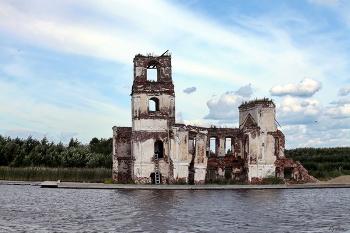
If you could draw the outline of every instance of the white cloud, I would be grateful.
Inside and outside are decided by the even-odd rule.
[[[243,86],[233,93],[236,93],[234,94],[239,95],[245,97],[251,97],[251,95],[252,95],[254,91],[251,86],[251,84],[247,84],[249,85]]]
[[[339,90],[339,91],[338,95],[341,96],[345,96],[349,94],[350,92],[350,86],[348,85],[343,87]]]
[[[305,78],[301,80],[297,87],[295,84],[288,84],[284,86],[279,85],[271,88],[270,91],[271,95],[276,96],[280,96],[289,95],[303,97],[309,97],[313,95],[322,88],[322,83],[318,81],[309,78]]]
[[[326,116],[329,116],[333,118],[349,118],[350,116],[350,104],[344,104],[344,105],[331,108],[328,108],[325,113]]]
[[[82,6],[103,18],[108,18],[107,22],[91,17],[85,16],[81,19],[72,11],[70,3],[43,4],[35,2],[24,8],[15,4],[0,4],[0,26],[5,30],[20,37],[25,37],[38,45],[48,47],[55,50],[109,59],[129,64],[134,55],[145,50],[152,51],[164,51],[170,47],[172,52],[176,52],[177,59],[173,61],[179,72],[188,74],[201,75],[206,78],[214,78],[231,83],[234,76],[237,84],[253,81],[261,86],[267,86],[266,81],[256,81],[256,74],[270,73],[263,78],[273,80],[275,76],[282,75],[290,79],[303,73],[319,76],[319,72],[314,70],[309,61],[310,53],[292,46],[290,36],[271,22],[265,19],[249,19],[251,24],[248,32],[240,26],[228,29],[213,20],[170,3],[156,0],[144,2],[136,1],[101,1],[97,3],[93,1],[79,2],[72,7]],[[269,39],[257,37],[255,33],[263,31]],[[212,51],[215,51],[216,59],[211,58]],[[205,46],[207,53],[203,53],[203,45]],[[183,43],[178,46],[180,38]],[[210,66],[206,65],[210,59]],[[246,68],[254,66],[254,69]]]
[[[177,110],[175,114],[175,119],[176,123],[183,123],[184,121],[182,116],[182,112],[178,110]]]
[[[319,101],[315,100],[307,99],[300,103],[299,103],[297,98],[292,97],[288,96],[283,99],[283,101],[276,104],[277,118],[278,122],[290,125],[315,123],[322,114],[324,110],[323,106]]]
[[[199,119],[195,119],[197,120],[184,120],[184,124],[187,125],[197,126],[202,127],[211,127],[209,126],[214,125],[214,121],[210,121]]]
[[[34,96],[32,92],[26,91],[22,91],[26,88],[19,88],[13,83],[9,84],[0,80],[0,85],[3,89],[0,93],[0,99],[4,100],[0,106],[0,129],[6,132],[12,132],[11,135],[14,136],[14,129],[19,129],[33,133],[38,132],[36,137],[40,138],[42,134],[47,136],[49,140],[60,141],[65,134],[60,134],[61,131],[79,132],[79,140],[83,142],[88,142],[93,137],[106,137],[106,135],[111,135],[111,129],[115,124],[122,125],[130,125],[131,121],[123,120],[129,116],[129,111],[121,109],[105,100],[97,98],[92,91],[90,96],[79,91],[79,88],[73,88],[71,95],[67,95],[67,99],[71,98],[73,103],[59,104],[55,101],[51,102],[46,101],[47,96],[43,95],[40,91]],[[18,135],[30,135],[28,134],[21,134],[18,130]],[[79,104],[75,102],[77,98]],[[116,120],[115,116],[120,116]]]
[[[312,129],[308,129],[306,133],[303,136],[298,142],[297,147],[328,147],[330,143],[335,147],[343,147],[347,146],[348,147],[350,143],[350,130],[336,129],[324,131],[316,130]]]
[[[346,104],[350,104],[350,97],[346,99],[346,98],[339,99],[338,101],[333,101],[329,103],[331,104],[342,105]]]
[[[5,1],[0,1],[0,27],[2,42],[14,41],[9,44],[17,52],[16,46],[30,47],[34,50],[39,48],[43,56],[62,54],[72,57],[71,64],[75,64],[77,57],[92,58],[105,62],[115,61],[120,66],[106,75],[114,77],[105,81],[97,74],[93,85],[86,85],[89,80],[82,74],[80,82],[73,78],[63,82],[53,82],[52,79],[60,79],[60,75],[67,76],[67,70],[72,68],[61,65],[58,70],[39,77],[38,72],[32,68],[33,56],[16,63],[3,53],[0,56],[0,74],[5,73],[8,77],[0,78],[0,100],[3,104],[0,108],[0,128],[2,132],[13,129],[34,130],[60,138],[77,132],[80,140],[89,140],[93,137],[104,137],[111,134],[110,128],[114,125],[131,125],[128,97],[130,88],[121,88],[132,83],[132,58],[136,53],[154,52],[160,54],[168,49],[173,53],[172,67],[174,83],[178,87],[176,99],[178,108],[187,111],[177,112],[176,118],[179,123],[186,117],[196,119],[206,115],[206,119],[219,119],[219,123],[226,121],[238,121],[238,105],[255,91],[262,97],[273,87],[276,95],[311,96],[321,89],[321,81],[326,93],[337,93],[336,83],[348,83],[346,79],[349,69],[348,62],[348,40],[338,38],[349,38],[347,30],[340,26],[344,22],[338,9],[338,18],[322,14],[321,20],[313,20],[309,15],[318,15],[320,7],[306,4],[311,13],[295,8],[288,2],[280,12],[274,11],[273,15],[263,11],[249,18],[249,10],[221,16],[227,20],[223,21],[212,12],[206,16],[197,12],[181,5],[192,6],[181,2],[151,0],[147,1],[53,1]],[[282,123],[303,124],[310,123],[307,127],[299,126],[304,130],[315,127],[326,130],[325,123],[336,127],[350,128],[343,118],[328,120],[336,114],[328,109],[329,116],[320,120],[323,110],[321,103],[330,103],[327,95],[320,95],[318,100],[290,101],[284,100],[277,110],[277,120]],[[104,89],[96,90],[95,84],[104,82],[118,90],[115,96],[104,96]],[[212,94],[237,89],[237,92],[229,92],[208,101],[209,115],[204,100],[208,100]],[[193,85],[199,89],[189,97],[182,92]],[[295,84],[295,77],[316,77],[319,81],[304,79],[299,85]],[[185,121],[185,123],[210,126],[206,120]],[[313,3],[333,5],[339,1],[312,0]],[[47,69],[48,62],[41,61],[33,66]],[[339,93],[342,97],[350,93],[346,85]],[[308,138],[298,135],[294,137],[299,142],[307,142]],[[338,105],[347,104],[346,99],[331,102]],[[128,70],[130,76],[120,76],[121,69]],[[283,76],[284,83],[293,83],[283,86],[276,86]],[[323,27],[329,22],[336,22],[337,27]],[[336,108],[341,115],[346,116],[346,110]],[[309,137],[322,139],[322,134],[318,133]],[[349,9],[341,8],[345,11],[343,17],[349,17]],[[252,83],[259,90],[254,90],[246,83]],[[187,78],[178,83],[179,75]],[[14,57],[26,52],[21,50]],[[316,119],[319,123],[311,125]],[[16,80],[24,75],[25,79]],[[232,6],[233,11],[239,9]],[[104,70],[104,66],[96,69]]]
[[[225,93],[224,92],[219,99],[215,98],[212,99],[207,102],[207,105],[209,109],[209,114],[204,117],[204,119],[223,120],[227,120],[238,121],[238,107],[246,98],[242,96],[238,95],[232,95]]]

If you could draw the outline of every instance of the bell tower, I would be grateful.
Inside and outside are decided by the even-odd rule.
[[[134,57],[134,78],[131,95],[132,99],[132,125],[133,131],[145,130],[156,131],[161,131],[168,128],[168,126],[175,123],[175,99],[174,86],[172,81],[171,62],[171,56],[166,52],[160,56],[149,55],[145,56],[139,54]],[[156,76],[153,80],[149,77],[152,73]]]
[[[170,148],[170,128],[175,122],[175,96],[171,68],[171,55],[166,52],[160,56],[148,55],[136,55],[134,59],[134,78],[131,95],[132,109],[132,121],[131,152],[133,167],[133,178],[136,183],[165,183],[170,174],[169,166]]]

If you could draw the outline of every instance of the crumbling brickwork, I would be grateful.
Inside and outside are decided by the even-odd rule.
[[[131,93],[132,113],[132,127],[113,127],[113,177],[115,182],[122,183],[133,181],[138,184],[154,183],[165,184],[171,184],[175,182],[185,182],[200,185],[208,181],[219,180],[229,180],[239,182],[261,183],[264,177],[275,174],[283,179],[285,168],[291,168],[291,179],[287,182],[300,182],[313,180],[300,164],[284,157],[284,151],[285,141],[283,133],[277,129],[275,117],[275,105],[271,100],[265,99],[255,100],[244,103],[239,107],[239,128],[218,128],[214,126],[207,128],[175,123],[175,95],[171,67],[171,56],[167,52],[160,56],[137,54],[134,59],[134,79]],[[156,77],[152,79],[147,75],[152,68],[156,73]]]

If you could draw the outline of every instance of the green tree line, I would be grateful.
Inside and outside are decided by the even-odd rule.
[[[0,166],[21,167],[57,167],[96,168],[98,167],[111,168],[113,163],[112,158],[112,138],[106,139],[93,137],[89,144],[85,145],[76,139],[71,138],[70,142],[66,146],[61,142],[59,143],[49,142],[45,136],[42,140],[33,139],[31,135],[26,139],[4,137],[0,134]]]
[[[325,178],[325,179],[342,175],[350,174],[350,147],[337,147],[333,148],[299,148],[295,149],[285,150],[285,157],[291,158],[295,161],[299,161],[309,172],[309,173],[317,178]]]

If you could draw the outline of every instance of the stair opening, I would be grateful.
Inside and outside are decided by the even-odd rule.
[[[161,184],[162,182],[162,177],[160,172],[158,172],[159,176],[159,177],[158,182],[160,183],[157,183],[157,179],[158,177],[157,177],[155,172],[153,172],[153,174],[152,172],[150,176],[151,178],[151,183],[154,184]]]

